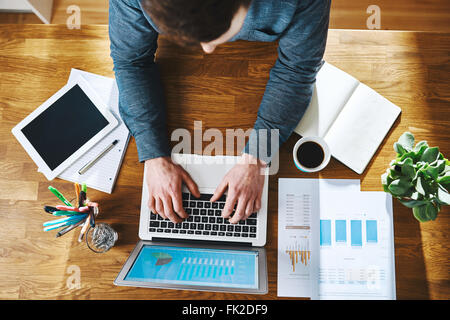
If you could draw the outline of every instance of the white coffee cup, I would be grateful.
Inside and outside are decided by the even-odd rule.
[[[293,149],[293,156],[294,162],[298,169],[305,172],[316,172],[321,170],[325,168],[328,164],[330,160],[331,156],[330,150],[326,142],[320,137],[314,136],[304,137],[298,140]],[[313,142],[319,145],[323,152],[323,160],[318,166],[311,168],[312,167],[307,167],[301,164],[298,158],[297,152],[300,146],[307,142]]]

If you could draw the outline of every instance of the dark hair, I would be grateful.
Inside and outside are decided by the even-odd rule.
[[[182,44],[190,44],[202,42],[209,42],[218,38],[226,32],[230,27],[233,17],[241,6],[249,7],[251,0],[142,0],[143,7],[161,32],[178,42]]]

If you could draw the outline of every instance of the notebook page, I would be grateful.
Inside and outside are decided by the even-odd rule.
[[[360,82],[350,75],[329,63],[325,62],[319,71],[317,75],[311,102],[298,125],[294,131],[302,136],[318,136],[323,137],[326,133]]]
[[[108,193],[111,193],[117,177],[130,136],[128,129],[120,117],[118,106],[118,89],[114,79],[101,76],[75,69],[72,69],[68,82],[74,81],[80,75],[88,82],[106,104],[119,122],[119,125],[97,144],[75,162],[67,169],[59,175],[59,178],[73,182],[84,183],[89,187]],[[82,175],[78,174],[79,169],[94,158],[115,140],[116,138],[119,142],[105,155],[88,170]]]
[[[332,156],[361,175],[384,138],[400,113],[401,109],[369,87],[360,83],[347,103],[323,139],[329,144]]]

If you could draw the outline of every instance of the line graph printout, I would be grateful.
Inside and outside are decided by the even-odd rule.
[[[339,179],[279,179],[278,246],[278,296],[318,298],[319,256],[320,203],[320,195],[335,190],[360,191],[359,180]]]

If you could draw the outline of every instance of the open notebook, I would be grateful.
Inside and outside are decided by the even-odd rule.
[[[302,119],[294,131],[302,136],[320,136],[327,142],[334,157],[359,174],[363,172],[386,135],[401,112],[401,109],[379,94],[347,73],[330,64],[325,62],[317,75],[315,87],[310,104]]]
[[[87,81],[109,108],[119,121],[119,125],[103,139],[58,176],[59,178],[74,182],[85,183],[88,187],[109,193],[112,192],[130,137],[129,131],[124,122],[121,120],[118,107],[118,88],[114,79],[98,75],[75,69],[72,68],[68,82],[74,81],[77,77],[81,76]],[[78,174],[78,170],[95,157],[111,143],[111,142],[117,139],[119,143],[82,175]]]

